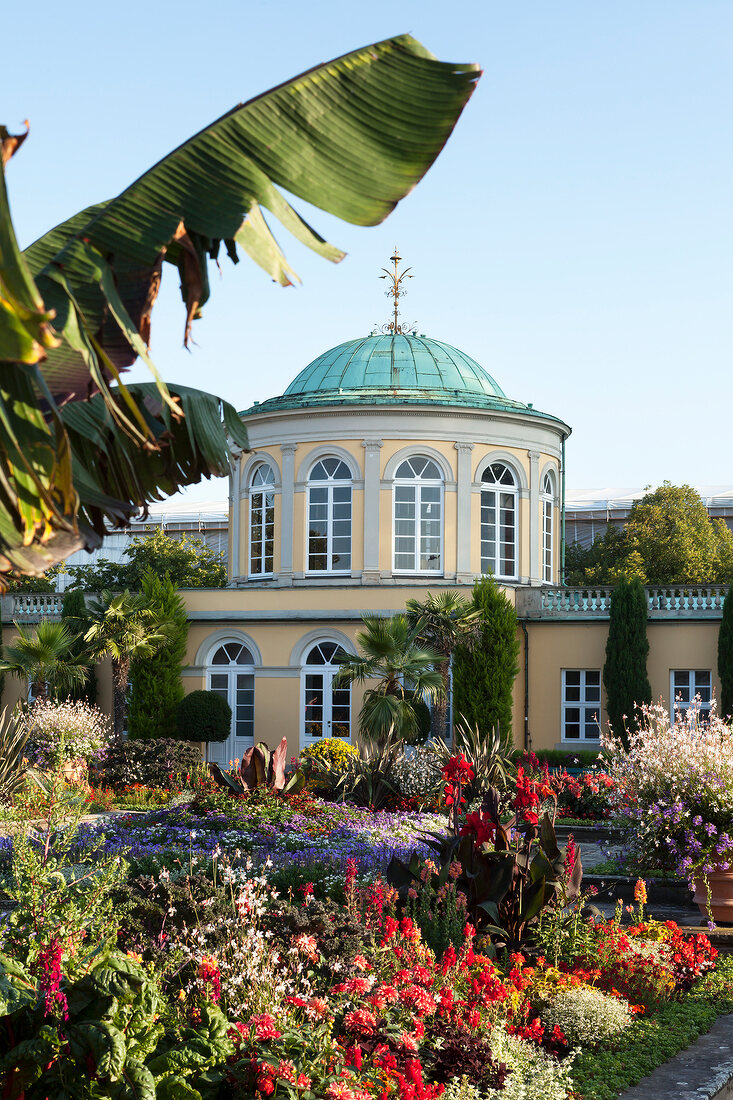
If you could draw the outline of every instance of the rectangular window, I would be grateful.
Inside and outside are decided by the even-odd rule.
[[[250,575],[264,575],[273,573],[274,529],[274,493],[270,491],[252,493],[250,505]]]
[[[562,740],[571,742],[596,741],[600,740],[601,704],[601,670],[568,669],[562,671]]]
[[[553,505],[552,500],[546,498],[543,502],[543,580],[547,583],[551,583],[553,578],[552,545]]]
[[[672,720],[685,721],[686,715],[690,707],[699,707],[698,714],[698,720],[704,722],[709,721],[712,695],[712,674],[710,670],[671,670],[670,675],[671,714]]]

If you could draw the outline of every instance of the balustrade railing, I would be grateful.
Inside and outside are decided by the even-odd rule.
[[[545,587],[517,592],[517,612],[522,617],[539,619],[584,618],[609,618],[613,586],[585,587]],[[650,619],[681,618],[720,618],[727,590],[726,585],[681,585],[677,586],[646,586],[645,591]]]
[[[45,618],[59,620],[61,616],[63,601],[63,593],[15,593],[3,600],[3,620],[25,623],[33,623]]]

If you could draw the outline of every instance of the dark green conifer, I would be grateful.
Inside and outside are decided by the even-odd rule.
[[[722,717],[727,717],[733,714],[733,585],[731,585],[726,595],[723,607],[723,613],[720,625],[718,639],[718,672],[721,684],[720,713]]]
[[[638,578],[620,580],[612,592],[603,680],[607,698],[606,707],[608,719],[613,733],[627,742],[626,733],[637,730],[637,707],[651,702],[651,689],[647,672],[647,660],[649,649],[646,626],[647,618],[647,599],[643,585]]]
[[[142,592],[164,626],[168,641],[154,655],[132,661],[130,681],[131,688],[128,712],[128,731],[130,739],[177,738],[177,709],[184,695],[181,676],[186,650],[188,622],[184,603],[167,573],[161,578],[149,570],[142,578]]]
[[[519,669],[517,661],[520,644],[517,635],[517,617],[514,607],[492,577],[483,577],[474,584],[473,602],[481,617],[481,626],[478,638],[471,648],[459,645],[454,652],[453,665],[453,707],[454,721],[460,716],[465,717],[471,726],[478,725],[480,732],[488,732],[498,726],[504,745],[512,745],[513,684]]]
[[[62,605],[62,619],[69,629],[70,633],[77,636],[72,648],[72,652],[75,657],[87,650],[84,637],[90,618],[86,608],[84,592],[77,590],[67,589],[64,593]],[[95,706],[97,701],[97,679],[94,660],[90,657],[88,675],[85,684],[69,691],[65,697],[72,700],[80,700]]]

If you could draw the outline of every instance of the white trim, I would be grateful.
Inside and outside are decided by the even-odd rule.
[[[313,448],[302,460],[298,469],[295,479],[295,486],[304,488],[309,482],[311,470],[318,460],[330,457],[334,457],[344,461],[351,472],[351,482],[362,481],[362,473],[357,461],[351,453],[344,448],[326,441]]]
[[[482,476],[487,467],[495,463],[500,463],[507,466],[515,476],[517,488],[525,493],[529,492],[529,483],[526,470],[519,459],[513,454],[507,451],[499,449],[494,449],[480,458],[475,467],[473,486],[483,488]]]
[[[235,628],[222,628],[207,636],[198,648],[193,665],[201,670],[201,675],[205,674],[210,666],[211,659],[218,648],[228,642],[236,642],[245,645],[252,655],[254,668],[262,666],[262,658],[259,648],[249,635]]]
[[[693,706],[695,697],[699,692],[701,687],[707,688],[708,700],[701,700],[701,712],[707,719],[709,715],[713,692],[713,674],[711,669],[699,668],[689,669],[685,668],[681,669],[670,669],[669,675],[670,693],[670,716],[673,722],[679,719],[683,720],[688,710]],[[676,687],[674,681],[676,675],[680,676],[685,675],[687,679],[687,688],[688,700],[676,704]],[[697,680],[698,673],[708,677],[708,683],[698,685]]]
[[[445,567],[445,481],[418,477],[410,478],[400,478],[394,477],[392,481],[392,528],[391,535],[392,557],[392,573],[396,576],[423,576],[443,578]],[[420,558],[422,488],[434,488],[439,487],[439,522],[440,526],[439,543],[439,569],[421,569],[416,565]],[[404,569],[396,567],[396,521],[396,502],[397,489],[404,486],[413,487],[415,492],[414,502],[415,506],[414,527],[413,535],[414,541],[414,556],[415,568]],[[425,451],[413,450],[411,454],[405,454],[401,461],[419,457],[432,458],[426,447]]]
[[[560,738],[563,745],[579,747],[586,745],[592,746],[599,744],[599,735],[589,738],[584,737],[584,733],[586,721],[586,712],[592,710],[596,720],[595,729],[602,727],[603,716],[602,709],[602,677],[600,669],[562,668],[561,673],[561,715]],[[565,738],[566,714],[567,709],[580,709],[579,730],[580,736],[576,738]],[[567,672],[580,673],[580,699],[576,701],[566,699],[566,676]],[[598,674],[598,700],[586,701],[586,679],[588,673]]]
[[[303,666],[305,655],[315,644],[321,641],[331,641],[341,646],[348,653],[354,653],[354,642],[347,636],[338,630],[322,627],[311,630],[298,640],[291,653],[289,661],[290,667],[299,668]],[[358,618],[361,623],[361,615],[355,613],[354,618]]]
[[[263,451],[255,451],[249,457],[242,470],[242,483],[244,486],[244,492],[248,493],[251,486],[251,481],[255,468],[260,465],[269,465],[273,471],[274,477],[274,488],[279,491],[282,487],[281,473],[276,461],[271,454]]]
[[[306,645],[302,647],[300,670],[299,735],[300,744],[304,746],[319,743],[333,735],[328,733],[319,737],[311,737],[306,734],[305,707],[306,699],[306,676],[311,675],[320,675],[324,676],[322,691],[322,727],[332,724],[333,692],[333,681],[338,669],[338,665],[306,665],[305,660],[307,655],[315,646],[324,642],[330,642],[340,647],[347,653],[352,652],[352,644],[347,638],[346,645],[338,639],[338,632],[329,631],[325,633],[315,631],[316,637],[310,637]],[[344,685],[340,690],[347,690],[349,699],[349,737],[338,739],[349,744],[353,743],[353,698],[352,685]]]
[[[305,521],[304,574],[308,577],[352,576],[354,530],[353,525],[353,509],[354,499],[353,471],[347,462],[342,463],[349,469],[351,476],[347,479],[337,479],[330,477],[316,481],[310,480],[314,467],[329,457],[344,462],[337,454],[324,454],[309,468],[309,478],[306,484]],[[349,565],[341,569],[331,567],[330,562],[333,556],[334,498],[334,489],[349,488]],[[326,489],[326,547],[325,551],[326,565],[324,569],[309,569],[310,558],[311,496],[313,489]]]
[[[395,472],[402,462],[412,457],[423,456],[436,462],[442,472],[444,483],[455,484],[456,474],[446,457],[438,450],[430,446],[415,441],[412,445],[403,448],[397,452],[387,461],[382,477],[382,484],[395,481]]]
[[[498,580],[517,580],[519,575],[519,545],[520,533],[519,510],[519,490],[515,466],[497,458],[495,462],[484,465],[483,473],[492,465],[498,464],[504,467],[515,479],[514,486],[508,486],[501,483],[481,482],[479,506],[479,556],[481,569],[484,574],[491,574]],[[514,548],[512,573],[499,572],[502,562],[502,531],[500,494],[511,496],[513,501],[513,540]],[[494,545],[492,554],[488,556],[488,562],[493,561],[495,568],[484,567],[483,545],[484,541],[484,525],[482,517],[484,494],[493,496],[494,520]]]

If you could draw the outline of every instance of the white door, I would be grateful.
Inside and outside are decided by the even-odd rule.
[[[304,697],[303,713],[304,717],[303,743],[307,744],[331,737],[338,737],[349,742],[351,731],[351,686],[333,687],[333,681],[339,669],[339,660],[346,656],[344,651],[336,642],[322,641],[313,646],[306,656],[302,677]]]
[[[254,744],[254,667],[252,655],[243,643],[236,641],[222,643],[216,651],[207,672],[209,690],[222,696],[228,703],[232,711],[230,737],[224,742],[213,742],[208,745],[208,761],[217,763],[224,768],[228,768],[230,761],[241,760],[244,751]]]

